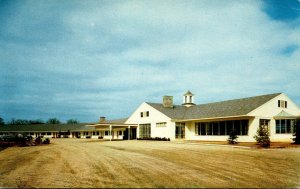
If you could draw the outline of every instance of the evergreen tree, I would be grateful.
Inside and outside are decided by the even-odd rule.
[[[238,137],[235,129],[232,129],[229,136],[227,140],[229,144],[236,144],[237,143],[237,139]]]
[[[294,127],[294,135],[293,133],[294,139],[293,137],[294,144],[300,144],[300,119],[297,119],[295,124]]]
[[[4,119],[0,117],[0,125],[4,125],[5,124]]]
[[[269,133],[268,129],[262,126],[259,126],[258,130],[257,128],[257,133],[254,137],[258,144],[262,147],[268,147],[270,146],[270,142]]]

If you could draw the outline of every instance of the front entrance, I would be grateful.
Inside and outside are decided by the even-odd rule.
[[[178,139],[184,139],[185,137],[185,123],[176,123],[175,134],[175,138]]]
[[[130,140],[132,140],[136,139],[136,135],[137,129],[135,128],[129,128],[131,129],[127,128],[126,128],[125,132],[124,130],[123,140],[128,140],[129,136],[128,138],[128,133],[130,133],[130,134],[129,137],[130,135]]]

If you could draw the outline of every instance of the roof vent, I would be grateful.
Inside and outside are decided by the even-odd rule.
[[[168,108],[173,108],[173,96],[163,96],[163,107]]]

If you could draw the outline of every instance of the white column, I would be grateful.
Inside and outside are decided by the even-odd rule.
[[[128,140],[130,140],[130,126],[128,126]]]
[[[109,126],[110,130],[110,142],[112,139],[112,125]]]

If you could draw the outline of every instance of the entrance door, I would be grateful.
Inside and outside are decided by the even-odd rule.
[[[131,129],[127,128],[126,128],[125,132],[124,130],[123,140],[128,140],[128,136],[129,138],[130,136],[130,140],[136,139],[136,135],[137,129],[135,128],[129,128]],[[129,136],[128,135],[129,133]]]
[[[184,139],[185,137],[185,123],[176,123],[175,134],[175,138],[178,139]]]
[[[137,138],[136,136],[137,132],[137,129],[135,128],[131,128],[131,139],[133,139],[133,140]]]

